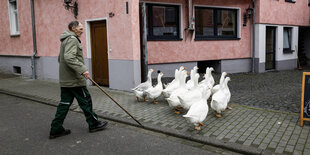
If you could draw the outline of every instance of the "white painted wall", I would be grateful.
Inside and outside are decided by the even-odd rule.
[[[277,30],[276,37],[276,61],[288,60],[293,59],[297,59],[297,55],[296,48],[298,49],[298,27],[294,26],[278,26],[276,32]],[[283,28],[285,27],[292,27],[292,35],[291,46],[291,50],[295,50],[294,51],[293,53],[283,53]]]
[[[271,26],[276,27],[276,34],[275,57],[276,61],[288,60],[293,59],[297,59],[297,55],[295,47],[296,48],[298,48],[298,27],[296,26],[288,26],[276,25],[256,24],[255,27],[255,58],[259,58],[259,63],[263,63],[265,62],[265,58],[266,38],[266,26]],[[294,52],[292,53],[283,53],[283,27],[292,27],[292,34],[291,47]]]

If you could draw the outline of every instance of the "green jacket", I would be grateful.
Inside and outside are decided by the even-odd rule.
[[[86,86],[86,79],[81,74],[88,70],[84,63],[84,60],[82,47],[78,38],[75,34],[76,33],[67,30],[62,34],[60,38],[61,44],[60,51],[58,59],[59,65],[59,76],[60,86],[63,87],[75,87]]]

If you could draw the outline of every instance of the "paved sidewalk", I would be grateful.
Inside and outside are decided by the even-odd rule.
[[[299,127],[299,116],[301,84],[301,71],[284,71],[282,72],[272,72],[260,74],[236,74],[228,75],[233,80],[228,84],[232,93],[231,105],[233,109],[225,112],[222,118],[216,118],[213,111],[210,109],[201,131],[195,131],[192,125],[186,122],[182,115],[176,115],[163,99],[160,99],[158,104],[147,103],[143,102],[135,102],[135,96],[130,92],[118,91],[104,88],[107,92],[148,129],[188,139],[195,141],[229,149],[247,154],[269,154],[273,153],[288,154],[310,154],[310,123],[306,121],[304,127]],[[36,80],[4,74],[0,74],[0,92],[30,99],[55,106],[58,104],[60,92],[58,81],[44,80]],[[131,118],[116,105],[97,88],[93,86],[88,87],[92,96],[94,109],[98,115],[104,118],[129,124],[138,125]],[[75,102],[70,108],[75,111],[81,111]],[[217,82],[220,75],[214,75]]]

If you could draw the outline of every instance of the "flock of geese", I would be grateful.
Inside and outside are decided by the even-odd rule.
[[[161,79],[164,73],[159,73],[157,78],[158,84],[152,87],[152,82],[151,75],[154,70],[149,68],[148,74],[148,78],[146,82],[140,84],[136,87],[132,89],[135,95],[138,102],[142,100],[147,102],[147,99],[152,99],[154,104],[158,104],[156,100],[161,94],[163,94],[170,107],[174,109],[174,113],[179,114],[183,110],[188,110],[186,114],[182,116],[186,119],[186,120],[194,125],[195,130],[201,130],[202,123],[207,116],[209,109],[207,102],[212,95],[210,106],[216,113],[216,117],[222,117],[222,112],[228,109],[232,109],[227,105],[231,98],[231,94],[227,84],[230,80],[230,77],[226,77],[227,73],[223,72],[221,75],[219,84],[214,86],[215,82],[211,72],[215,70],[211,67],[207,67],[205,72],[204,79],[200,82],[198,81],[200,76],[197,72],[199,67],[194,66],[190,73],[190,80],[186,81],[189,72],[185,70],[185,67],[181,66],[180,68],[175,70],[175,77],[173,81],[163,86]]]

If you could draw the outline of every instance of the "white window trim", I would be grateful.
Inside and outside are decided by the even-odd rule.
[[[195,18],[195,7],[204,7],[213,8],[228,9],[233,9],[237,10],[237,38],[240,39],[241,37],[241,8],[237,7],[230,7],[220,6],[200,5],[193,5],[193,13]]]
[[[18,0],[12,0],[8,0],[8,12],[9,16],[10,30],[10,35],[13,36],[19,36],[20,34],[18,20]],[[15,19],[11,12],[12,10],[10,2],[14,2],[15,1],[16,3],[16,8],[17,20],[17,24]],[[18,24],[18,31],[16,31],[16,27]]]
[[[91,19],[87,19],[85,20],[86,30],[85,29],[86,35],[86,46],[87,52],[85,53],[87,53],[86,57],[88,58],[92,58],[91,55],[92,57],[91,50],[92,50],[91,47],[91,32],[90,23],[96,21],[106,21],[107,38],[108,59],[109,59],[110,55],[110,52],[113,50],[108,47],[110,47],[109,44],[109,29],[108,18],[106,17],[104,18],[99,18]]]

